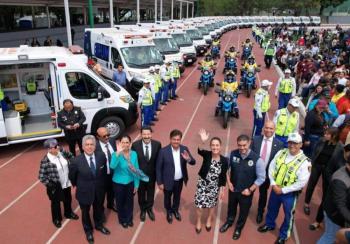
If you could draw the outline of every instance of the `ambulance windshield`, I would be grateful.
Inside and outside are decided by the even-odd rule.
[[[163,64],[163,60],[162,56],[158,50],[155,46],[137,46],[133,47],[129,47],[121,48],[121,52],[125,60],[125,61],[130,68],[149,68],[150,66],[157,65],[161,65]]]
[[[171,54],[178,53],[179,51],[179,49],[176,43],[173,38],[155,38],[153,40],[156,46],[162,54]]]
[[[191,46],[193,45],[192,41],[189,37],[188,35],[184,34],[172,34],[173,37],[179,47],[184,47]]]

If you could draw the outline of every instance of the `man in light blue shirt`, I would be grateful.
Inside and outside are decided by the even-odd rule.
[[[122,64],[118,64],[117,69],[118,70],[113,73],[113,81],[115,82],[119,85],[125,88],[126,84],[126,74],[124,70],[123,71],[123,66]]]

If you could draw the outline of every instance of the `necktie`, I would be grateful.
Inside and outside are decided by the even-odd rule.
[[[145,148],[146,148],[145,152],[145,156],[148,162],[150,160],[149,153],[148,145],[146,145]]]
[[[264,143],[261,153],[261,157],[265,162],[266,164],[268,159],[266,159],[267,153],[267,139],[264,139]]]
[[[95,165],[93,161],[93,157],[91,155],[90,160],[90,168],[94,176],[96,175],[96,169]]]
[[[111,151],[110,153],[108,142],[106,145],[107,159],[107,166],[110,166],[109,165],[109,163],[111,159]],[[110,170],[109,167],[108,167],[107,168],[107,174],[110,174]]]

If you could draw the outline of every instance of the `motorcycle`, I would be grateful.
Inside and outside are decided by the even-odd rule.
[[[231,57],[226,59],[224,70],[223,68],[223,73],[225,73],[230,70],[234,71],[236,74],[237,70],[237,66],[236,59]]]
[[[202,69],[202,73],[200,78],[200,82],[198,84],[198,89],[203,88],[203,91],[204,95],[207,95],[207,92],[210,85],[212,83],[213,75],[211,71],[207,69]]]
[[[226,129],[231,116],[233,115],[237,118],[239,118],[239,113],[237,105],[237,100],[238,96],[237,92],[229,91],[223,91],[221,95],[222,99],[221,106],[216,108],[215,112],[215,116],[222,115],[223,119],[223,128]]]
[[[220,58],[220,53],[219,46],[215,45],[213,47],[212,45],[211,51],[211,55],[213,59]]]
[[[255,86],[256,79],[255,75],[255,71],[251,69],[250,69],[243,73],[242,79],[243,87],[243,88],[246,92],[247,99],[248,98],[249,98],[251,94],[253,88],[254,90]]]
[[[248,58],[251,54],[251,47],[247,46],[245,46],[244,45],[243,50],[241,57],[241,60],[245,60],[244,61],[248,59]]]

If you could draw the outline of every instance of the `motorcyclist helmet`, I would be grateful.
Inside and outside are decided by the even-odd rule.
[[[247,38],[246,41],[246,43],[250,43],[250,38]]]
[[[229,71],[226,73],[226,77],[225,78],[226,82],[231,83],[235,81],[236,80],[235,78],[235,74],[234,72],[230,70],[231,71]]]
[[[248,59],[248,63],[251,65],[255,63],[255,61],[254,57],[250,56]]]
[[[212,58],[210,54],[207,54],[205,57],[205,61],[208,61],[206,62],[211,61]]]
[[[229,50],[231,52],[235,52],[235,47],[233,46],[231,46]]]

